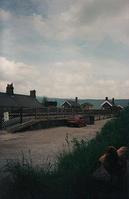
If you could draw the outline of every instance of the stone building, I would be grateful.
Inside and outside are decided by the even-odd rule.
[[[0,92],[0,109],[8,110],[12,109],[23,108],[42,108],[42,104],[38,102],[38,100],[36,98],[36,92],[35,90],[31,90],[30,93],[30,95],[16,94],[14,92],[14,87],[12,82],[11,84],[7,84],[6,90],[5,94],[4,92]]]

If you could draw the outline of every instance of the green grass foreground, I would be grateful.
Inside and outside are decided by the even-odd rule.
[[[111,145],[115,146],[117,148],[124,145],[129,147],[129,107],[122,111],[118,119],[113,119],[106,124],[101,131],[95,138],[89,141],[85,140],[77,141],[79,140],[75,139],[70,143],[66,137],[67,144],[68,143],[69,150],[58,155],[57,160],[54,166],[50,164],[46,167],[34,167],[31,161],[23,157],[21,161],[12,161],[7,163],[6,169],[9,173],[9,175],[3,183],[3,190],[2,199],[11,199],[9,198],[18,199],[88,199],[92,198],[93,193],[96,187],[92,174],[98,166],[98,159],[108,146]],[[72,144],[73,148],[72,147],[72,151],[69,146]]]

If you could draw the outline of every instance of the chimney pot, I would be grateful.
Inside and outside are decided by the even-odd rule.
[[[76,97],[75,99],[76,105],[78,102],[78,97]]]
[[[34,98],[36,98],[36,90],[30,90],[30,96]]]
[[[13,83],[9,84],[7,84],[6,88],[6,92],[7,94],[12,95],[14,94],[14,90]]]

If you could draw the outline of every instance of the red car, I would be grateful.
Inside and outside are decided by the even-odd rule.
[[[74,116],[69,119],[68,120],[67,122],[68,126],[79,127],[83,127],[87,125],[86,120],[83,116],[79,115],[76,115]]]

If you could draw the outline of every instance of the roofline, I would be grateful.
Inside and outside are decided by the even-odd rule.
[[[111,106],[113,106],[110,102],[106,100],[107,101],[105,101],[99,106],[103,106],[106,102],[107,103]]]
[[[117,105],[117,107],[125,108],[122,106],[122,105]]]
[[[62,105],[63,107],[64,103],[68,103],[71,107],[73,105],[67,100],[66,99]],[[70,100],[74,103],[76,103],[74,100]],[[77,103],[77,105],[80,106],[80,103]]]
[[[71,104],[66,100],[62,105],[66,103],[68,103],[71,107]]]
[[[22,96],[33,97],[29,95],[31,94],[24,94],[14,93],[12,96],[18,95]],[[1,92],[0,90],[0,94],[3,94],[10,95],[6,92]],[[36,97],[37,99],[37,96]]]

